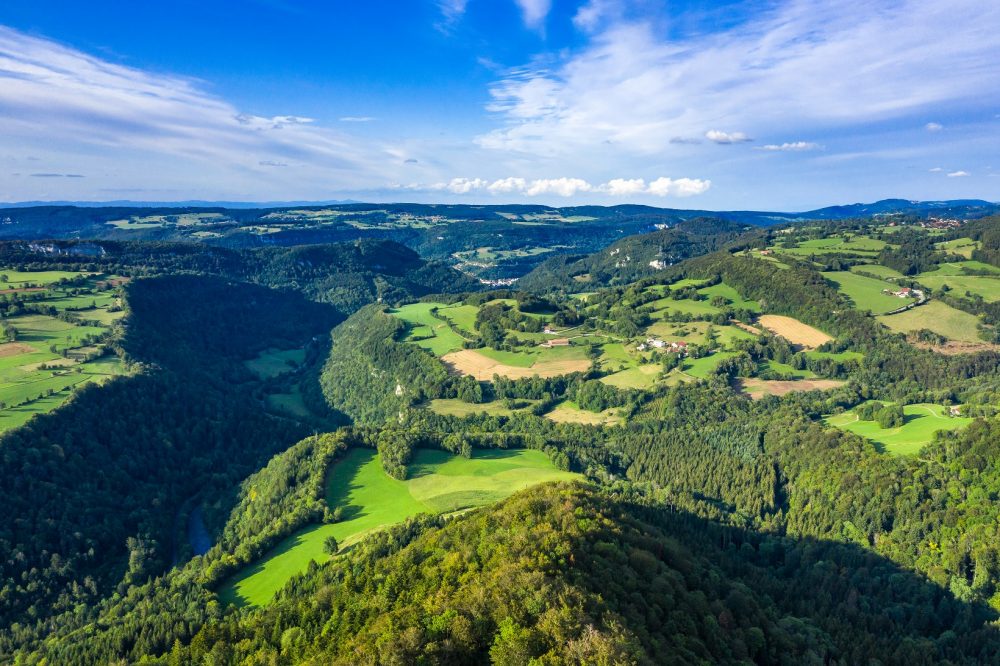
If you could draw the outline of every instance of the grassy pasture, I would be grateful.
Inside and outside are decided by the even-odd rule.
[[[836,253],[841,254],[852,254],[865,257],[874,257],[886,244],[885,242],[865,236],[854,236],[847,237],[839,235],[825,238],[808,240],[799,242],[797,247],[792,248],[778,247],[771,248],[778,252],[801,256],[805,256]]]
[[[935,433],[941,430],[954,430],[966,427],[972,422],[971,418],[946,416],[944,407],[934,404],[923,403],[903,406],[904,422],[902,427],[883,429],[874,421],[859,421],[855,410],[827,417],[823,420],[828,425],[852,432],[868,439],[875,443],[880,450],[895,455],[913,455],[919,452],[922,447],[931,442]]]
[[[950,289],[952,294],[964,297],[966,293],[979,296],[988,302],[994,302],[1000,300],[1000,275],[992,276],[976,276],[964,275],[946,276],[931,273],[917,276],[919,283],[939,293],[946,284]]]
[[[953,240],[936,243],[936,247],[947,252],[961,256],[967,259],[971,259],[972,252],[980,246],[980,243],[969,238],[959,238]]]
[[[432,310],[447,307],[445,304],[420,302],[402,306],[388,312],[403,320],[408,326],[408,331],[404,341],[412,342],[438,356],[459,350],[463,348],[464,338],[456,333],[444,322],[433,316]]]
[[[871,312],[877,314],[882,314],[903,307],[911,301],[886,294],[882,290],[894,290],[898,288],[891,283],[850,272],[842,271],[838,272],[825,272],[821,275],[836,285],[838,291],[850,298],[857,309]]]
[[[971,272],[978,272],[996,274],[1000,274],[1000,268],[978,261],[971,260],[967,261],[952,262],[940,264],[934,271],[927,272],[920,274],[919,278],[933,277],[956,276],[968,275]]]
[[[436,450],[418,450],[409,468],[410,478],[402,482],[385,475],[377,453],[367,449],[352,449],[330,469],[327,485],[327,501],[332,506],[345,508],[345,519],[338,523],[309,526],[286,538],[260,561],[248,567],[224,584],[218,593],[222,600],[239,605],[261,606],[268,603],[279,589],[293,576],[306,570],[310,561],[325,562],[330,556],[323,552],[323,541],[328,536],[335,536],[342,548],[349,547],[373,531],[397,523],[419,513],[447,513],[495,502],[519,490],[542,482],[581,478],[576,474],[556,469],[544,453],[534,450],[474,450],[472,459],[467,459]]]
[[[305,359],[305,349],[299,349],[280,350],[271,348],[261,353],[256,358],[245,361],[244,364],[259,377],[263,379],[274,377],[293,370],[303,363]]]
[[[625,389],[646,389],[652,387],[656,382],[662,367],[660,364],[644,364],[622,370],[601,378],[600,381],[609,385]]]
[[[74,320],[68,321],[49,315],[27,313],[6,318],[6,323],[17,331],[15,340],[0,344],[0,431],[21,425],[35,414],[51,411],[69,399],[75,389],[89,383],[100,383],[124,370],[117,358],[107,357],[86,359],[100,353],[100,348],[89,341],[106,333],[109,326],[122,317],[124,312],[110,309],[119,304],[117,296],[111,291],[100,290],[98,282],[122,280],[114,276],[101,277],[97,274],[59,271],[25,272],[0,269],[0,275],[6,276],[6,282],[0,281],[0,288],[15,289],[33,289],[38,285],[44,289],[31,295],[43,297],[30,303],[70,312]],[[62,285],[58,281],[82,277],[88,278],[84,284]]]
[[[879,321],[896,332],[908,333],[923,329],[928,329],[951,340],[970,342],[980,342],[977,327],[980,322],[976,316],[956,309],[939,301],[931,300],[926,304],[898,314],[877,317]]]
[[[896,270],[879,264],[858,264],[850,267],[851,273],[865,273],[872,274],[884,279],[893,278],[903,278],[903,274]]]
[[[705,379],[709,377],[721,361],[733,356],[737,353],[729,351],[720,351],[707,356],[696,359],[686,359],[681,366],[681,370],[689,376],[701,379]]]
[[[618,411],[615,407],[598,413],[582,409],[574,402],[568,400],[561,403],[551,411],[545,414],[546,418],[557,423],[572,423],[584,425],[618,425],[623,419],[618,415]]]

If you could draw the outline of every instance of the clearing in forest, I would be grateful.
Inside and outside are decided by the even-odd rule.
[[[800,392],[816,390],[829,390],[843,385],[847,382],[841,380],[821,379],[775,380],[764,380],[756,378],[740,379],[740,389],[756,401],[768,395],[782,396],[792,392]]]
[[[877,317],[879,321],[894,331],[906,333],[927,329],[950,340],[973,343],[983,342],[978,333],[978,327],[981,322],[975,315],[959,310],[937,300],[931,300],[925,304],[898,314]]]
[[[894,296],[890,293],[900,288],[888,282],[847,271],[838,272],[822,272],[823,276],[835,285],[839,292],[851,299],[856,309],[879,314],[893,311],[913,303],[913,299]]]
[[[776,335],[784,338],[793,344],[798,345],[808,350],[813,349],[834,339],[831,336],[796,319],[786,316],[769,314],[758,317],[758,323]]]
[[[344,519],[336,523],[309,526],[286,538],[259,561],[249,566],[225,583],[218,593],[222,600],[239,605],[261,606],[268,603],[290,578],[307,570],[310,561],[324,562],[331,557],[323,551],[323,542],[329,536],[334,536],[342,548],[349,547],[371,532],[395,524],[420,513],[449,513],[496,502],[520,490],[542,482],[579,479],[581,475],[557,469],[543,452],[535,450],[474,450],[471,459],[436,450],[417,449],[409,468],[409,478],[402,482],[384,473],[378,454],[369,449],[354,448],[348,451],[343,458],[331,467],[327,482],[327,500],[330,506],[344,508]]]
[[[575,402],[567,400],[559,404],[555,409],[545,414],[545,418],[558,423],[572,423],[586,425],[617,425],[623,421],[617,408],[611,408],[601,412],[597,412],[581,409]]]
[[[444,355],[441,359],[454,373],[473,376],[480,381],[490,381],[495,374],[512,379],[527,378],[537,375],[543,378],[554,377],[575,372],[583,372],[590,368],[591,361],[585,358],[569,359],[545,359],[540,355],[538,360],[532,360],[530,365],[525,366],[506,363],[486,355],[478,350],[465,349]]]
[[[825,424],[855,433],[874,442],[879,450],[895,455],[915,455],[927,444],[931,442],[935,433],[942,430],[956,430],[967,426],[974,420],[966,417],[953,417],[948,415],[945,407],[936,404],[921,403],[903,406],[904,425],[894,428],[881,428],[876,421],[860,421],[855,410],[824,418]]]

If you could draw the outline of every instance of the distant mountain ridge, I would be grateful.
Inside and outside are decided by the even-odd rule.
[[[42,201],[0,202],[0,210],[47,207],[165,209],[202,209],[277,210],[291,208],[339,207],[343,206],[386,209],[446,209],[459,208],[522,214],[561,213],[565,215],[589,215],[597,217],[620,215],[666,214],[687,217],[713,217],[756,224],[770,224],[781,220],[830,219],[887,214],[950,213],[960,217],[976,217],[1000,211],[1000,203],[977,199],[935,200],[926,201],[890,198],[868,203],[858,203],[835,205],[799,212],[776,211],[684,209],[652,206],[641,204],[558,206],[534,204],[424,204],[400,202],[388,203],[373,203],[349,199],[341,200],[299,200],[254,202],[190,200],[180,201],[149,201],[115,200],[98,202],[84,201]]]

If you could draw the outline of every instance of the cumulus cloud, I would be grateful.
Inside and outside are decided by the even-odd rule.
[[[527,189],[527,183],[524,178],[512,177],[496,180],[489,185],[487,189],[492,194],[508,194],[518,192],[522,192]]]
[[[933,132],[938,132],[943,129],[943,125],[939,123],[935,122],[928,122],[924,127],[926,131]]]
[[[752,139],[742,132],[728,132],[717,130],[710,130],[705,133],[705,137],[709,140],[718,144],[732,144],[752,141]]]
[[[671,196],[682,197],[687,197],[705,193],[711,186],[711,181],[698,179],[682,178],[674,180],[665,177],[661,177],[651,182],[648,188],[648,193],[661,197]]]
[[[508,177],[491,181],[479,178],[456,177],[446,182],[440,182],[425,186],[416,183],[400,187],[408,190],[421,191],[425,190],[463,195],[484,192],[495,196],[512,195],[531,197],[550,195],[566,198],[585,193],[589,193],[616,197],[644,195],[660,197],[686,197],[704,193],[711,187],[711,181],[698,179],[660,177],[648,183],[642,178],[631,179],[617,178],[595,185],[584,179],[572,177],[529,179],[518,177]]]
[[[806,151],[815,150],[820,148],[819,144],[811,142],[799,141],[794,142],[787,142],[780,144],[768,144],[760,147],[761,150],[770,151]]]
[[[628,196],[642,193],[646,191],[646,184],[644,179],[619,179],[608,180],[607,187],[607,193],[613,196]]]
[[[963,170],[956,170],[958,171],[948,172],[947,177],[951,178],[962,177],[966,177],[972,175],[968,172]]]

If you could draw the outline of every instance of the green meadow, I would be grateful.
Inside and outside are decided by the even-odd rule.
[[[117,290],[100,288],[104,282],[122,278],[82,272],[50,271],[29,272],[0,269],[0,290],[21,291],[15,297],[24,299],[25,308],[55,308],[63,317],[29,312],[4,318],[4,322],[12,332],[6,341],[0,341],[0,432],[22,425],[34,415],[46,413],[66,402],[77,388],[89,383],[100,383],[123,372],[123,366],[116,357],[101,354],[100,344],[112,325],[125,315]],[[65,284],[64,280],[74,280],[74,284]]]
[[[323,543],[327,536],[334,536],[342,548],[349,547],[373,531],[394,524],[421,513],[437,514],[454,512],[495,502],[517,491],[542,482],[582,478],[577,474],[558,470],[543,452],[535,450],[474,450],[472,459],[468,459],[437,450],[417,450],[409,467],[409,479],[402,481],[390,477],[384,472],[378,455],[371,449],[350,449],[330,470],[327,483],[327,501],[331,507],[344,507],[345,519],[337,523],[309,526],[286,538],[260,561],[248,567],[223,585],[218,594],[227,603],[257,606],[267,604],[278,590],[292,577],[305,571],[311,561],[324,562],[331,557],[323,551]]]
[[[388,312],[403,320],[409,327],[404,341],[412,342],[438,356],[462,349],[465,339],[450,328],[447,323],[435,317],[432,311],[447,308],[446,304],[438,303],[419,302],[402,306]]]
[[[868,439],[875,443],[879,450],[895,455],[913,455],[919,452],[922,447],[931,442],[935,433],[942,430],[955,430],[968,426],[974,419],[963,417],[953,417],[946,415],[945,408],[935,404],[922,403],[903,406],[904,424],[900,427],[883,429],[874,421],[860,421],[853,410],[823,419],[828,425],[852,432]]]
[[[951,340],[969,342],[982,342],[978,334],[979,319],[973,315],[957,309],[939,301],[932,300],[925,304],[897,314],[878,317],[878,320],[893,330],[902,333],[909,333],[923,329],[928,329]]]
[[[305,361],[305,350],[301,349],[278,350],[272,348],[263,352],[253,359],[243,362],[246,366],[260,378],[272,378],[295,369]]]
[[[884,293],[884,290],[894,290],[899,288],[888,282],[845,271],[821,273],[825,278],[834,284],[841,293],[851,299],[857,309],[871,312],[877,314],[882,314],[895,310],[912,302],[910,299],[903,299]]]

